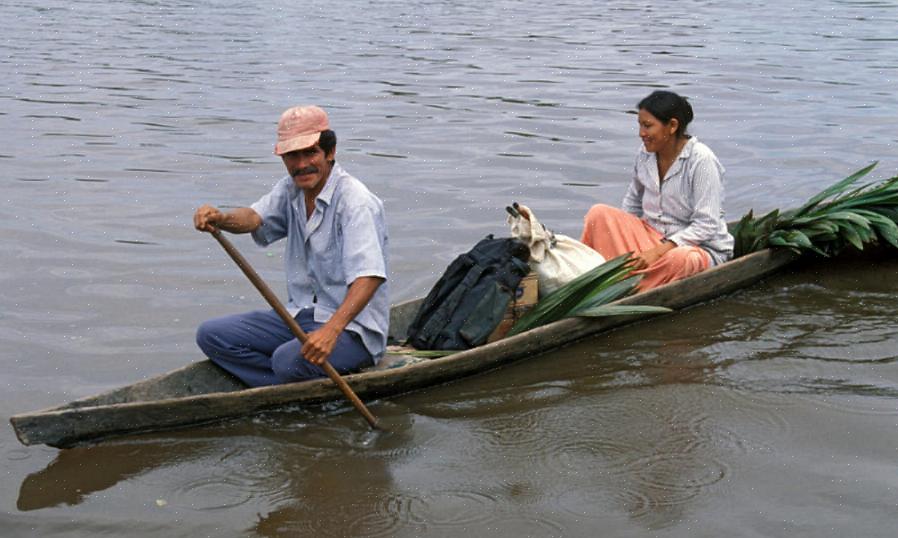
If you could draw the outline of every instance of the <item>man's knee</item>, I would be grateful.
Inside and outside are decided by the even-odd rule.
[[[289,360],[281,360],[283,361],[272,360],[272,370],[279,384],[287,383],[324,377],[326,376],[323,370],[307,361],[303,356],[296,356]]]
[[[196,344],[205,352],[208,357],[210,353],[222,351],[226,352],[231,349],[234,344],[234,323],[232,315],[207,320],[200,324],[196,333]]]
[[[196,342],[199,348],[205,352],[216,347],[218,342],[216,325],[213,320],[207,320],[199,326],[196,332]]]
[[[279,383],[284,383],[324,376],[322,371],[307,361],[301,354],[301,346],[297,339],[279,347],[271,357],[271,367],[273,372]]]
[[[297,357],[293,357],[291,362],[290,360],[279,359],[273,355],[271,365],[272,371],[279,384],[280,383],[285,383],[294,380],[295,369],[291,364],[292,361],[299,361],[304,359]]]

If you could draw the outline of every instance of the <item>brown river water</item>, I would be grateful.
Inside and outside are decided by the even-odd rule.
[[[691,131],[714,150],[727,168],[727,216],[793,206],[855,170],[877,160],[876,180],[898,174],[898,3],[892,1],[744,2],[678,2],[365,1],[310,5],[300,2],[9,0],[1,5],[0,150],[0,359],[5,417],[121,386],[201,358],[192,340],[195,327],[206,317],[260,307],[263,301],[209,236],[192,230],[191,215],[202,202],[231,207],[252,203],[284,173],[272,152],[277,115],[292,104],[316,103],[328,109],[339,139],[337,159],[384,199],[389,218],[394,302],[423,295],[453,257],[489,233],[505,234],[504,205],[526,202],[555,231],[578,236],[583,213],[595,202],[620,203],[639,143],[633,106],[654,88],[669,87],[690,97],[697,113]],[[0,430],[0,536],[324,536],[355,537],[424,536],[893,537],[898,526],[898,261],[814,261],[734,295],[455,383],[369,403],[390,431],[374,434],[345,403],[283,411],[170,433],[148,434],[70,450],[21,446],[8,425]],[[282,249],[260,250],[242,236],[234,241],[277,291],[283,292]]]

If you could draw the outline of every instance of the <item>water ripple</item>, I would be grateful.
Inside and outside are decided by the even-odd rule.
[[[408,511],[407,520],[414,522],[425,522],[428,526],[441,529],[455,529],[459,531],[473,525],[486,527],[497,518],[496,512],[497,500],[489,495],[475,491],[455,490],[448,489],[440,492],[436,492],[412,498],[402,504]]]

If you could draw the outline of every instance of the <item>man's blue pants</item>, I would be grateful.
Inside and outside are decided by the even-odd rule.
[[[301,344],[274,310],[231,315],[205,321],[198,329],[196,338],[198,346],[211,360],[252,387],[278,384],[326,376],[325,372],[318,366],[307,361],[301,354]],[[339,373],[344,374],[372,365],[374,361],[357,334],[343,330],[328,361]],[[313,309],[307,308],[299,312],[295,319],[306,334],[312,332],[324,325],[313,320]]]

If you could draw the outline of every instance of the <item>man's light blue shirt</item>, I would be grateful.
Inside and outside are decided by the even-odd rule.
[[[282,238],[287,237],[285,260],[288,294],[287,310],[294,316],[303,308],[313,307],[315,322],[325,323],[343,302],[350,284],[359,277],[378,277],[386,280],[388,268],[388,239],[382,202],[358,180],[344,171],[340,165],[335,163],[323,189],[315,200],[315,210],[307,221],[304,197],[289,175],[280,180],[271,191],[250,207],[262,218],[262,225],[251,234],[258,245],[265,246]],[[368,304],[346,328],[359,335],[376,363],[385,351],[389,318],[388,284],[385,280]]]

